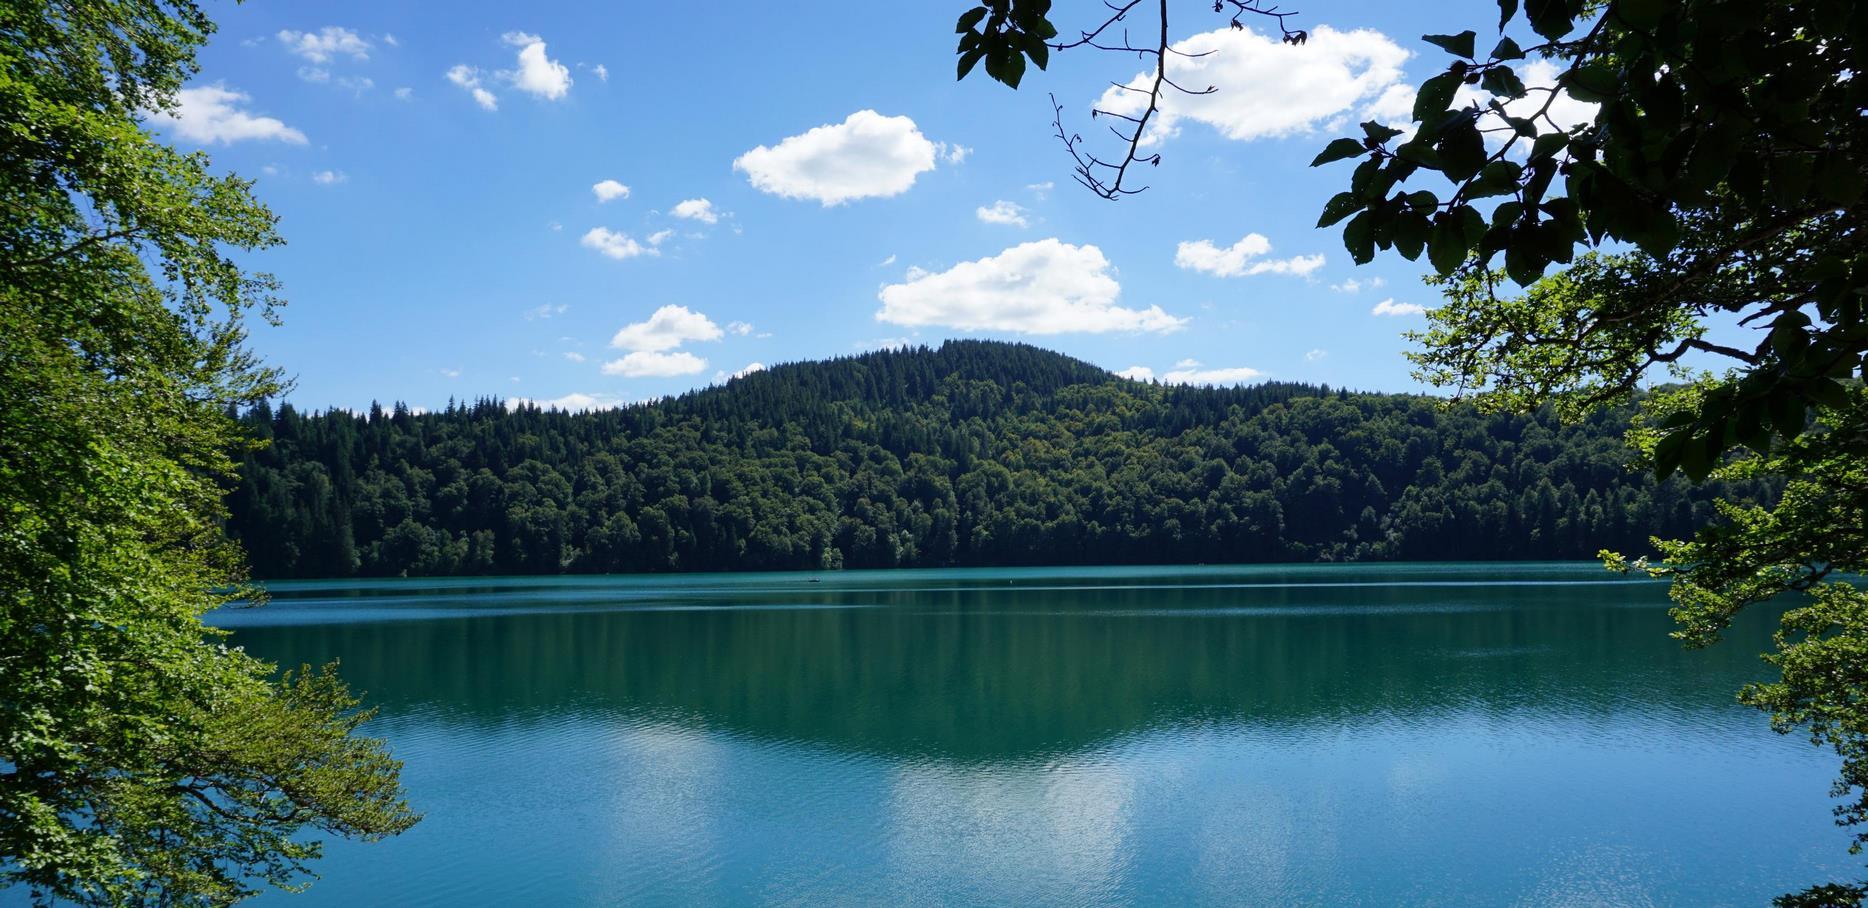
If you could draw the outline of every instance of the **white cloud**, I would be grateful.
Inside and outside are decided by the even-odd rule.
[[[395,89],[393,94],[397,100],[408,101],[413,99],[413,88],[404,86]]]
[[[895,337],[884,337],[857,341],[852,345],[856,349],[866,351],[904,349],[913,346],[914,342],[911,338]]]
[[[569,304],[553,304],[545,303],[524,312],[525,320],[538,320],[549,319],[555,316],[564,314],[569,308]]]
[[[1324,255],[1297,256],[1287,259],[1261,259],[1272,247],[1267,238],[1257,233],[1250,233],[1229,247],[1221,248],[1206,240],[1179,243],[1174,261],[1178,267],[1226,277],[1271,273],[1306,276],[1324,264]]]
[[[1185,368],[1167,372],[1162,377],[1163,383],[1190,385],[1232,385],[1241,384],[1261,377],[1263,373],[1258,370],[1246,367],[1210,369]]]
[[[935,146],[937,155],[943,162],[954,165],[962,164],[974,151],[971,147],[943,142],[936,142]]]
[[[986,223],[1012,225],[1020,227],[1028,226],[1025,208],[1011,201],[997,200],[990,206],[983,206],[976,209],[976,217],[981,221]]]
[[[1132,366],[1126,369],[1114,372],[1115,375],[1132,380],[1146,382],[1154,380],[1155,374],[1153,369],[1145,366]]]
[[[746,321],[730,321],[726,327],[727,332],[740,336],[745,336],[751,334],[755,327]]]
[[[548,100],[557,100],[566,96],[573,83],[568,67],[547,57],[545,41],[537,35],[514,31],[503,34],[502,39],[507,44],[519,47],[516,70],[499,72],[500,77],[512,83],[515,88]]]
[[[323,64],[340,55],[346,55],[357,61],[367,60],[371,45],[356,33],[348,29],[335,26],[325,26],[317,33],[282,30],[276,33],[276,37],[289,52],[313,63]],[[387,38],[388,42],[393,44],[393,38]]]
[[[592,67],[592,71],[596,74],[600,81],[607,83],[609,72],[604,64],[596,64]]]
[[[646,321],[629,324],[617,332],[609,344],[613,347],[635,351],[660,351],[672,349],[690,341],[716,341],[724,337],[721,328],[705,315],[679,305],[665,305],[657,309]]]
[[[1054,181],[1045,181],[1037,183],[1029,184],[1025,188],[1041,200],[1045,199],[1048,195],[1055,187]]]
[[[705,198],[683,200],[675,205],[670,213],[675,217],[699,221],[710,225],[718,222],[720,215],[714,208],[712,202]]]
[[[451,379],[457,379],[462,375],[462,370],[455,368],[444,368],[439,371],[444,376]]]
[[[1103,253],[1094,245],[1075,246],[1052,238],[1013,246],[995,256],[958,264],[945,272],[931,273],[911,268],[904,283],[886,285],[878,295],[884,306],[875,314],[878,321],[909,326],[936,326],[967,330],[987,330],[1039,334],[1124,331],[1172,332],[1185,326],[1187,319],[1170,316],[1157,305],[1141,311],[1115,305],[1121,290]]]
[[[1423,305],[1411,303],[1398,303],[1394,298],[1388,298],[1375,305],[1371,310],[1371,314],[1376,316],[1397,317],[1413,316],[1424,314],[1426,310]]]
[[[599,203],[605,203],[619,198],[626,199],[630,196],[631,191],[629,187],[613,179],[606,179],[594,184],[591,188]]]
[[[852,113],[840,124],[826,124],[785,139],[772,147],[761,145],[735,159],[733,169],[745,172],[754,188],[786,198],[815,200],[828,207],[857,199],[895,196],[910,189],[919,175],[935,168],[937,148],[907,116],[885,116],[868,109]]]
[[[1400,83],[1388,87],[1364,109],[1362,116],[1388,125],[1401,126],[1412,122],[1412,110],[1416,100],[1416,88],[1410,84]]]
[[[328,186],[347,182],[348,176],[341,171],[329,170],[322,170],[313,173],[311,178],[316,184]]]
[[[523,397],[508,398],[504,403],[509,410],[529,405],[545,409],[555,409],[569,411],[588,411],[614,409],[624,406],[626,402],[621,399],[609,395],[574,392],[557,398],[549,399],[535,399]]]
[[[897,255],[892,253],[876,265],[876,267],[886,267],[893,264],[897,261]]]
[[[400,43],[399,39],[391,33],[384,33],[381,37],[382,42],[391,47],[399,47]]]
[[[1176,133],[1183,118],[1208,124],[1230,139],[1245,140],[1309,134],[1342,115],[1365,106],[1395,103],[1387,91],[1404,80],[1402,65],[1412,54],[1378,31],[1363,28],[1345,32],[1318,25],[1303,46],[1290,45],[1252,30],[1225,28],[1190,37],[1175,44],[1167,75],[1177,84],[1197,91],[1212,85],[1218,91],[1191,96],[1170,91],[1163,95],[1161,111],[1146,140],[1157,141]],[[1147,104],[1147,94],[1113,87],[1106,91],[1096,106],[1118,114],[1139,115]],[[1147,86],[1152,80],[1153,72],[1138,75],[1129,86]]]
[[[274,140],[294,144],[306,144],[305,134],[273,117],[256,116],[240,108],[249,98],[247,94],[218,84],[184,89],[176,94],[176,108],[172,111],[154,111],[149,114],[149,121],[172,129],[178,137],[203,144],[230,143],[247,140]]]
[[[737,379],[758,372],[763,371],[767,368],[764,364],[755,361],[747,364],[745,367],[733,373],[731,377]]]
[[[561,354],[565,360],[575,363],[582,363],[586,361],[585,355],[579,352],[573,351],[565,351]]]
[[[1174,368],[1178,370],[1185,370],[1197,368],[1202,365],[1201,361],[1191,358],[1184,358],[1175,364]]]
[[[1354,294],[1359,292],[1363,289],[1378,289],[1385,286],[1385,279],[1379,276],[1364,280],[1353,278],[1347,279],[1339,283],[1330,285],[1330,289],[1337,292]]]
[[[1328,351],[1319,348],[1313,349],[1305,353],[1304,357],[1306,362],[1314,362],[1327,357]]]
[[[648,243],[654,247],[658,247],[673,236],[675,231],[671,229],[663,229],[650,234],[647,238]]]
[[[601,368],[603,374],[635,378],[646,377],[671,377],[701,373],[707,366],[706,360],[686,351],[666,352],[637,351],[628,354],[622,358],[605,363]]]
[[[659,251],[651,246],[644,246],[625,233],[610,230],[604,227],[594,227],[580,238],[580,244],[613,259],[623,260],[644,255],[659,255]]]
[[[478,105],[487,111],[496,111],[498,107],[496,96],[482,86],[478,69],[464,64],[457,64],[446,72],[446,79],[469,92]]]

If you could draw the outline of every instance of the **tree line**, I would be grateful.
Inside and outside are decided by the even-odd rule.
[[[995,565],[1384,560],[1579,559],[1607,548],[1643,552],[1650,536],[1681,537],[1712,518],[1714,498],[1769,499],[1769,483],[1689,484],[1628,471],[1624,436],[1632,409],[1604,409],[1570,425],[1547,413],[1490,413],[1424,396],[1362,393],[1286,382],[1239,388],[1174,387],[1126,380],[1089,364],[1023,344],[956,340],[926,347],[786,365],[664,401],[599,412],[569,413],[484,399],[418,414],[403,406],[313,413],[261,404],[240,417],[267,445],[244,455],[230,500],[229,533],[244,545],[259,578],[873,568]]]

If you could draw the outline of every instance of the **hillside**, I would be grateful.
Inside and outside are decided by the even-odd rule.
[[[1761,488],[1693,488],[1626,470],[1625,410],[1566,427],[1550,416],[1488,415],[1417,396],[1365,394],[1281,382],[1234,389],[1167,387],[1128,381],[1081,361],[1026,345],[952,340],[944,345],[785,365],[673,399],[611,411],[570,414],[483,400],[417,416],[400,407],[364,415],[258,407],[243,419],[271,445],[245,457],[229,523],[261,578],[1030,564],[1587,558],[1603,547],[1644,552],[1650,535],[1685,535],[1710,518],[1712,497],[1761,495]]]

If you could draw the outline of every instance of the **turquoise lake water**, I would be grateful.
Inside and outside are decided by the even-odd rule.
[[[1862,876],[1829,812],[1835,757],[1733,702],[1734,690],[1770,671],[1759,659],[1775,616],[1750,614],[1718,648],[1689,653],[1670,640],[1664,585],[1613,578],[1594,565],[1358,565],[882,572],[276,583],[272,605],[217,615],[252,652],[288,665],[341,659],[343,673],[382,713],[370,730],[390,741],[423,824],[398,839],[372,845],[335,842],[308,893],[263,897],[271,905],[763,904],[1754,905],[1813,882]]]

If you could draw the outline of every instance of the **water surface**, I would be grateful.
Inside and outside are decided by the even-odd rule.
[[[1770,615],[1750,616],[1716,649],[1687,653],[1671,640],[1663,585],[1614,579],[1593,565],[1416,565],[924,571],[274,584],[272,605],[218,615],[250,651],[288,665],[342,659],[343,674],[383,712],[371,729],[392,743],[424,823],[401,838],[374,845],[334,844],[308,894],[267,898],[272,904],[781,904],[1752,905],[1815,881],[1859,876],[1825,797],[1835,760],[1732,701],[1740,684],[1765,677]]]

